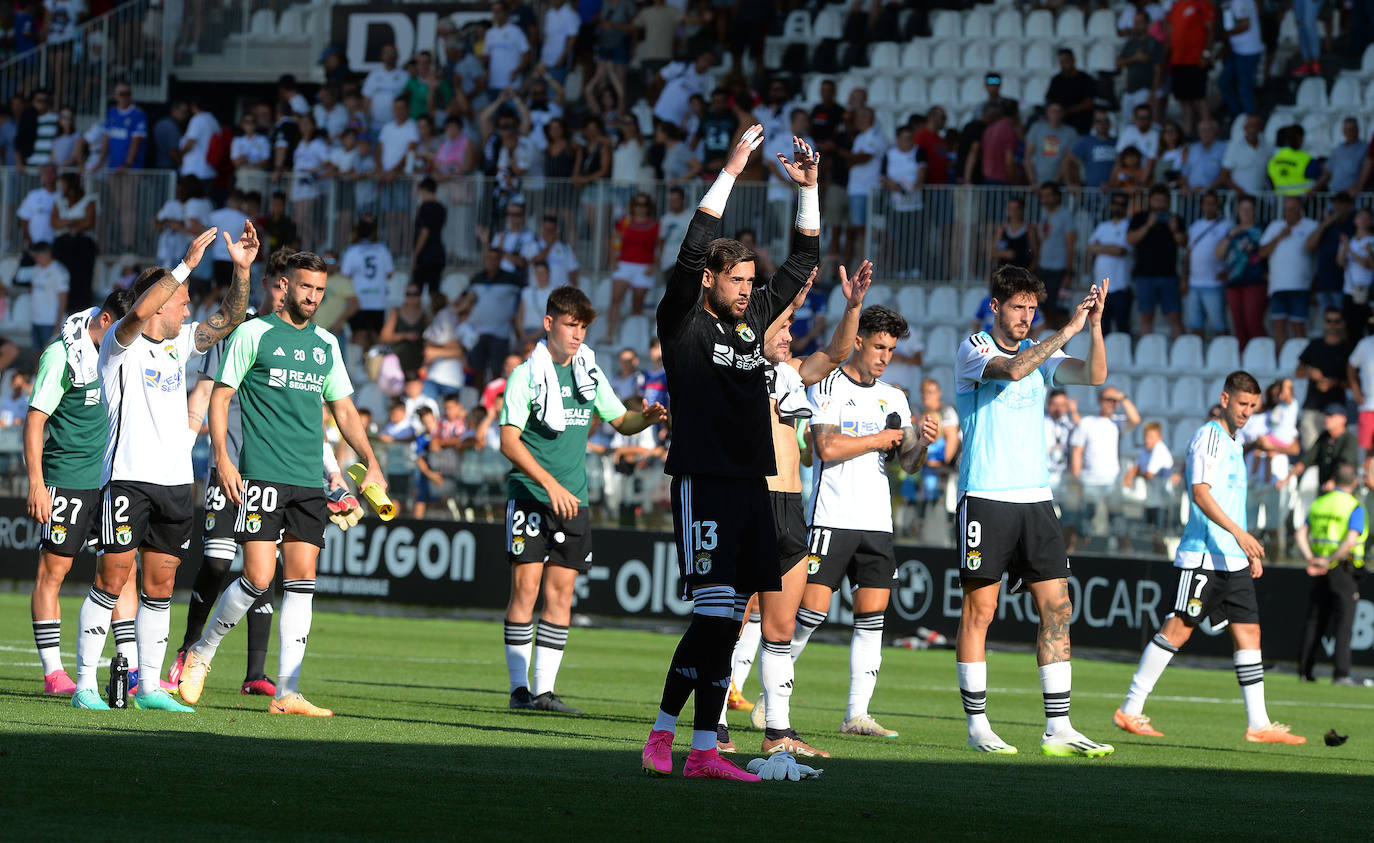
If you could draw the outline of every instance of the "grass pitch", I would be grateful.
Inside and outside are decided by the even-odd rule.
[[[1006,834],[1019,838],[1299,837],[1362,837],[1374,765],[1374,691],[1299,684],[1290,672],[1267,680],[1270,715],[1310,738],[1303,747],[1247,744],[1239,690],[1232,672],[1170,668],[1147,709],[1167,737],[1153,740],[1127,735],[1109,724],[1132,673],[1131,665],[1077,660],[1072,715],[1077,728],[1118,748],[1110,759],[1050,759],[1037,754],[1043,720],[1034,658],[1024,654],[991,655],[989,712],[1002,737],[1022,749],[1017,757],[987,757],[968,751],[951,653],[887,649],[872,713],[902,736],[889,740],[838,735],[848,683],[846,648],[813,643],[799,663],[792,721],[804,737],[833,754],[820,781],[747,785],[682,780],[691,702],[684,713],[671,780],[641,777],[639,757],[676,638],[637,630],[573,629],[560,676],[560,695],[589,713],[577,718],[508,711],[500,624],[316,613],[302,684],[309,698],[338,712],[331,721],[267,715],[265,698],[239,696],[245,635],[237,630],[221,649],[196,714],[76,711],[62,698],[44,698],[30,631],[27,597],[9,593],[0,597],[0,821],[6,839],[107,838],[158,832],[174,839],[404,837],[508,840],[541,836],[660,840],[773,838],[909,840]],[[72,673],[78,600],[64,600],[64,662]],[[762,738],[732,712],[741,763]],[[1325,747],[1321,735],[1332,726],[1351,740],[1339,748]],[[184,608],[173,616],[173,647],[180,638]],[[745,695],[757,695],[757,678],[751,677]]]

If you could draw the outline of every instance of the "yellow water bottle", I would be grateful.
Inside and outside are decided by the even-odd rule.
[[[356,463],[348,469],[348,473],[358,487],[363,497],[372,507],[383,521],[390,521],[396,517],[396,507],[378,483],[363,484],[368,469],[361,463]]]

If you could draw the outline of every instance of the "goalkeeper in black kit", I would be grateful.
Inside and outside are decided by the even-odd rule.
[[[760,777],[735,767],[716,752],[716,725],[730,682],[731,655],[749,595],[782,587],[767,478],[776,472],[763,345],[767,327],[786,309],[818,265],[819,249],[818,153],[794,136],[793,160],[777,156],[798,190],[798,212],[792,253],[767,284],[755,287],[755,254],[736,240],[715,237],[733,183],[763,139],[761,125],[747,128],[693,217],[657,313],[657,327],[673,410],[673,437],[665,469],[672,477],[672,502],[682,596],[694,603],[691,619],[669,665],[660,710],[642,754],[643,770],[662,777],[672,773],[672,748],[677,718],[690,695],[696,694],[690,752],[683,771],[686,777],[757,781]]]

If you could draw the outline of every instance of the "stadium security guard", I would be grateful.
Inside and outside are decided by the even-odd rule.
[[[1311,190],[1319,173],[1311,154],[1301,149],[1304,138],[1304,131],[1300,125],[1290,125],[1279,131],[1279,147],[1267,164],[1267,172],[1276,192],[1281,195],[1302,195]]]
[[[1302,680],[1315,681],[1313,670],[1322,635],[1330,621],[1333,625],[1333,634],[1335,639],[1333,681],[1338,684],[1355,684],[1349,677],[1353,623],[1358,597],[1358,582],[1364,572],[1365,545],[1370,533],[1366,510],[1353,493],[1358,480],[1355,466],[1343,462],[1337,466],[1334,477],[1336,488],[1324,494],[1313,503],[1306,522],[1297,532],[1297,544],[1308,564],[1307,573],[1318,580],[1313,585],[1307,620],[1299,657],[1299,672]]]

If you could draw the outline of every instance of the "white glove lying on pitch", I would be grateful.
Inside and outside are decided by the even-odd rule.
[[[823,770],[799,764],[791,754],[786,752],[779,752],[764,758],[756,758],[747,763],[747,770],[765,780],[786,781],[784,780],[796,781],[819,778]]]

